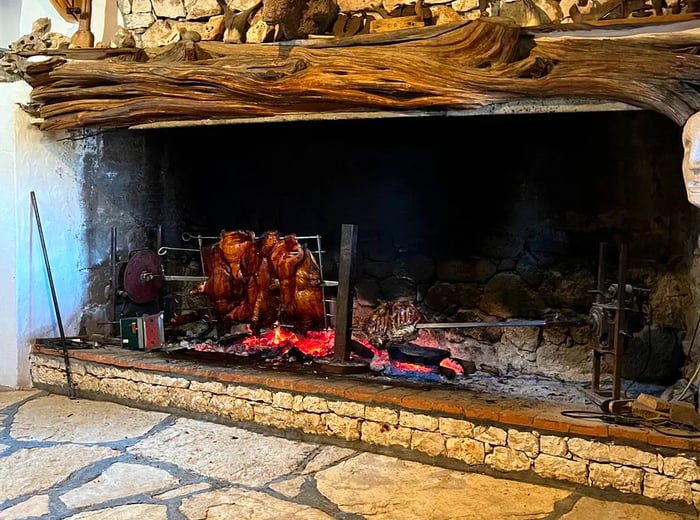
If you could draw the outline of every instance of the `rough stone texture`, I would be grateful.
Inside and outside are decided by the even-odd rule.
[[[682,520],[686,515],[678,515],[671,512],[661,511],[650,506],[628,503],[600,500],[588,497],[582,497],[576,503],[572,509],[561,516],[559,520],[589,520],[598,519],[653,520]]]
[[[19,408],[12,425],[11,434],[17,440],[80,442],[107,442],[142,436],[165,418],[166,414],[124,407],[110,402],[74,400],[58,395],[52,395],[38,398],[26,403]]]
[[[164,470],[138,464],[116,463],[105,470],[102,474],[92,481],[84,485],[74,489],[60,496],[60,500],[69,508],[73,509],[93,506],[108,501],[128,496],[157,491],[177,484],[179,480]]]
[[[302,472],[303,474],[314,473],[358,452],[351,449],[332,446],[323,446],[318,452],[306,465],[305,469]]]
[[[596,441],[590,441],[578,438],[570,438],[568,441],[568,448],[572,455],[579,457],[583,459],[592,460],[600,462],[606,462],[610,461],[610,446]]]
[[[444,434],[456,437],[472,437],[473,435],[474,426],[471,422],[444,417],[439,417],[439,431]]]
[[[489,444],[494,445],[505,446],[507,439],[507,432],[503,429],[491,426],[475,426],[474,428],[473,435],[474,439]]]
[[[163,493],[153,495],[154,498],[158,499],[167,500],[169,499],[187,495],[210,488],[211,486],[207,483],[199,483],[182,486],[177,488]]]
[[[150,13],[152,9],[151,0],[131,0],[131,11],[134,13]]]
[[[612,445],[609,449],[611,462],[627,465],[657,469],[658,467],[658,460],[656,454],[651,453],[627,446]],[[570,450],[571,448],[571,442],[569,441]]]
[[[32,517],[43,517],[49,513],[49,495],[38,495],[32,497],[9,508],[0,511],[0,520],[14,520]]]
[[[32,390],[28,391],[20,391],[4,392],[0,392],[0,409],[3,409],[11,405],[16,404],[32,396],[39,394],[40,392],[36,390]]]
[[[510,448],[521,451],[534,459],[539,453],[539,436],[531,432],[523,432],[512,429],[508,429],[507,444]]]
[[[447,455],[452,458],[458,459],[468,464],[473,465],[483,464],[485,457],[485,447],[484,443],[472,439],[464,438],[447,438],[446,443]]]
[[[436,431],[438,428],[438,417],[423,414],[419,414],[402,410],[399,415],[399,425],[410,428],[427,431]]]
[[[395,445],[409,448],[412,430],[406,428],[389,425],[385,423],[378,423],[371,421],[364,421],[361,426],[361,439],[367,443],[385,446],[390,446]]]
[[[371,421],[380,422],[386,423],[392,425],[399,425],[398,421],[399,417],[398,411],[385,408],[378,407],[372,406],[365,406],[365,418]]]
[[[230,488],[202,494],[192,498],[184,500],[179,509],[189,520],[224,520],[248,518],[258,520],[277,520],[281,519],[300,520],[332,520],[332,517],[316,508],[280,500],[264,493]]]
[[[659,499],[668,501],[675,500],[679,500],[688,503],[693,503],[693,500],[690,483],[681,480],[675,479],[660,475],[651,473],[646,473],[644,477],[643,492],[644,496],[655,499]]]
[[[186,19],[190,20],[199,19],[222,14],[222,10],[217,0],[185,0]]]
[[[168,20],[157,20],[143,33],[142,38],[143,46],[147,48],[154,48],[169,45],[180,41],[181,36],[177,28]]]
[[[510,481],[498,481],[506,487],[499,495],[509,497],[508,501],[494,500],[492,491],[493,478],[482,475],[457,472],[419,463],[365,453],[317,474],[317,487],[322,494],[337,505],[341,511],[353,513],[375,520],[393,520],[399,518],[444,518],[474,518],[477,511],[480,518],[517,519],[545,516],[553,511],[554,504],[570,495],[570,491],[545,489],[535,485]],[[415,487],[414,482],[420,482],[421,486]]]
[[[15,452],[8,456],[0,459],[0,502],[23,495],[38,493],[63,480],[74,472],[91,463],[117,455],[117,451],[108,448],[73,445],[57,445],[52,447],[23,449]]]
[[[496,273],[497,267],[491,261],[484,259],[475,259],[470,261],[461,259],[448,259],[437,262],[437,275],[439,279],[443,281],[462,282],[474,282],[483,283],[490,279]]]
[[[587,483],[588,473],[586,463],[565,459],[544,454],[540,454],[535,460],[534,467],[534,471],[539,475],[545,478],[553,478],[561,480],[566,480],[577,483],[583,484]]]
[[[566,457],[569,455],[567,442],[564,438],[556,436],[542,435],[540,438],[540,452],[557,457]]]
[[[353,402],[335,401],[328,401],[328,408],[333,412],[339,415],[351,417],[361,418],[365,417],[365,405]]]
[[[483,311],[503,318],[514,317],[527,318],[536,316],[544,306],[542,299],[538,293],[527,285],[519,276],[511,273],[498,273],[486,284],[480,307]]]
[[[496,446],[492,452],[486,456],[485,462],[493,468],[503,472],[518,471],[528,471],[531,467],[532,461],[526,454],[507,447]]]
[[[163,18],[180,18],[186,15],[182,0],[152,0],[153,6],[156,16]]]
[[[361,429],[361,423],[360,419],[349,417],[344,417],[333,414],[326,414],[322,417],[325,424],[326,432],[333,436],[348,440],[359,440]]]
[[[151,520],[168,520],[167,509],[165,505],[147,504],[131,504],[129,505],[118,506],[95,511],[85,512],[68,517],[64,520],[142,520],[146,519]]]
[[[454,10],[458,12],[464,12],[479,8],[479,0],[455,0],[451,5]]]
[[[663,461],[663,474],[673,477],[685,480],[692,481],[700,480],[700,469],[696,461],[683,457],[666,457]]]
[[[135,13],[124,15],[124,19],[125,27],[131,30],[148,28],[155,20],[155,19],[152,13],[148,12],[149,13]]]
[[[591,483],[595,486],[602,488],[614,488],[620,491],[630,493],[641,494],[642,490],[642,483],[644,472],[638,468],[632,468],[624,466],[614,466],[610,464],[589,463],[589,476]]]
[[[135,455],[170,461],[186,469],[229,482],[258,486],[292,470],[309,454],[314,446],[304,443],[281,439],[275,439],[237,428],[213,424],[206,424],[188,419],[180,418],[171,426],[126,450]],[[195,458],[188,455],[195,446],[199,456]],[[264,459],[259,457],[259,453],[265,453]],[[254,465],[250,460],[257,460]]]
[[[308,481],[308,477],[302,476],[295,477],[270,484],[270,488],[285,496],[293,498],[300,494],[303,484]]]
[[[445,454],[445,439],[440,433],[432,432],[419,431],[413,431],[411,438],[411,449],[423,452],[431,456],[439,456]]]

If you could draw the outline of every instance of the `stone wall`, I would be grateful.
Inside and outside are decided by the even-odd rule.
[[[223,41],[231,43],[261,43],[280,38],[273,24],[268,24],[263,18],[260,0],[227,0],[226,5],[230,16],[242,14],[235,28],[226,25],[223,3],[216,0],[119,0],[118,5],[123,18],[125,27],[134,37],[138,47],[159,47],[174,43],[185,37],[184,33],[188,31],[195,32],[205,41]],[[355,15],[358,28],[374,19],[402,15],[401,9],[415,3],[408,0],[376,2],[369,0],[337,0],[338,13],[350,18]],[[427,23],[433,25],[477,18],[483,15],[478,0],[455,0],[448,2],[441,0],[425,0]],[[502,15],[510,16],[523,25],[537,25],[541,23],[561,22],[564,17],[559,3],[552,0],[536,0],[540,10],[527,12],[520,1],[503,2]],[[332,34],[333,24],[315,34]],[[489,14],[495,11],[491,2],[483,13]]]
[[[697,456],[679,452],[663,454],[617,443],[603,438],[595,440],[485,422],[477,423],[456,415],[436,415],[400,407],[377,406],[347,399],[221,382],[102,365],[73,359],[71,363],[73,380],[79,392],[99,398],[114,399],[136,406],[174,410],[217,417],[226,421],[253,423],[286,431],[303,433],[373,446],[411,450],[433,459],[437,463],[447,460],[473,467],[511,474],[528,474],[603,489],[613,489],[626,494],[640,495],[661,501],[700,505],[700,469]],[[65,373],[62,359],[35,353],[31,356],[33,380],[38,387],[60,392],[65,389]]]

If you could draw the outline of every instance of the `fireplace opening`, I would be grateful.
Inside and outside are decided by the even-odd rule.
[[[353,224],[357,231],[351,274],[349,325],[351,358],[369,364],[371,377],[404,378],[549,399],[576,400],[595,381],[596,345],[610,346],[617,297],[624,292],[627,321],[620,377],[625,391],[659,393],[690,374],[695,354],[689,341],[694,321],[696,218],[682,185],[680,128],[658,114],[642,111],[281,123],[111,132],[93,138],[98,144],[86,159],[84,203],[90,218],[87,243],[95,269],[91,270],[91,301],[83,316],[83,333],[115,335],[115,324],[150,317],[153,345],[173,355],[228,355],[232,363],[253,362],[261,368],[294,364],[319,369],[314,361],[332,355],[343,257],[343,225]],[[196,290],[207,276],[205,258],[226,234],[250,232],[255,242],[271,235],[294,238],[317,265],[324,309],[312,327],[302,327],[279,316],[258,323],[212,320],[212,300]],[[144,272],[162,274],[153,294],[133,298]],[[601,386],[614,385],[614,362],[606,355],[600,357]],[[399,336],[372,337],[388,315]],[[625,268],[621,271],[617,251],[626,250]],[[126,276],[125,269],[136,264],[136,279]],[[601,244],[609,244],[609,255],[601,257]]]

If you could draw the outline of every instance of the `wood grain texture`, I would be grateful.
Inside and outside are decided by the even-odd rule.
[[[227,44],[219,42],[180,42],[162,50],[147,49],[138,59],[106,56],[102,59],[89,59],[53,57],[46,63],[24,66],[25,79],[33,86],[32,105],[43,120],[40,126],[43,130],[108,129],[163,121],[273,116],[324,111],[388,111],[465,109],[518,100],[567,97],[617,101],[662,113],[680,125],[700,108],[700,58],[697,54],[700,36],[669,31],[659,38],[649,36],[627,37],[619,30],[611,37],[578,37],[582,31],[540,32],[526,30],[500,19],[482,19],[439,26],[326,40],[307,40],[269,44]]]

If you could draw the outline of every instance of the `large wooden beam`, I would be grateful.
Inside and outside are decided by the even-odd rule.
[[[615,101],[660,112],[680,125],[700,109],[700,57],[695,54],[700,38],[696,33],[666,31],[662,37],[630,36],[620,31],[604,37],[581,37],[581,31],[527,31],[504,20],[484,18],[477,21],[339,39],[241,45],[212,42],[180,42],[166,49],[148,50],[139,62],[109,57],[102,59],[53,58],[50,63],[24,66],[25,79],[33,85],[32,100],[44,130],[116,128],[156,122],[278,116],[306,113],[362,111],[461,110],[524,99],[569,97]]]

